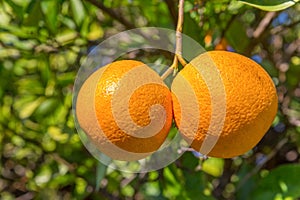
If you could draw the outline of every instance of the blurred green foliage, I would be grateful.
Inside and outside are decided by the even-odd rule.
[[[238,52],[252,58],[261,64],[272,77],[277,87],[279,100],[278,114],[272,126],[264,138],[253,150],[242,156],[231,159],[200,158],[192,152],[187,152],[174,163],[160,170],[144,174],[128,174],[107,168],[100,163],[87,152],[76,132],[72,111],[72,90],[77,71],[91,49],[106,38],[121,31],[134,27],[153,26],[175,29],[177,17],[177,2],[173,0],[153,0],[149,1],[127,0],[112,1],[108,0],[0,0],[0,181],[0,199],[189,199],[300,199],[300,173],[300,55],[300,7],[299,3],[285,10],[272,13],[253,8],[234,0],[211,1],[193,0],[185,0],[185,18],[183,32],[195,39],[209,51],[221,44],[221,48]],[[162,54],[155,59],[166,59]]]

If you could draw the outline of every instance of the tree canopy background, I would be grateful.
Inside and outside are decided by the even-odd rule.
[[[277,4],[293,2],[295,5],[288,8],[282,7],[277,11],[264,11],[234,0],[186,0],[184,6],[184,18],[183,33],[195,39],[208,50],[217,49],[234,51],[247,56],[261,64],[273,79],[278,91],[279,103],[278,113],[272,126],[259,144],[247,154],[231,159],[210,158],[205,161],[194,152],[187,152],[175,162],[160,170],[144,174],[128,174],[106,168],[93,157],[88,152],[82,144],[75,128],[72,112],[72,90],[77,71],[89,52],[98,44],[109,36],[131,28],[152,26],[175,29],[177,18],[177,0],[149,0],[144,1],[132,0],[1,0],[0,5],[0,184],[0,199],[152,199],[300,199],[300,193],[300,64],[300,4],[295,1],[269,1]],[[166,60],[164,55],[157,55],[156,59]],[[267,8],[273,10],[273,4]]]

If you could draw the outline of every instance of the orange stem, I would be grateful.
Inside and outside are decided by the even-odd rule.
[[[169,76],[172,72],[175,73],[177,72],[178,68],[178,61],[184,66],[187,64],[185,60],[182,57],[182,30],[184,15],[183,7],[184,3],[184,0],[179,0],[178,11],[178,18],[176,30],[176,46],[175,53],[172,65],[168,68],[168,69],[161,77],[163,80]]]

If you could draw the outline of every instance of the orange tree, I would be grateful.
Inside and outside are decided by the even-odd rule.
[[[132,28],[151,26],[168,28],[175,30],[178,17],[177,7],[178,2],[174,0],[155,0],[151,1],[125,0],[42,0],[1,0],[0,5],[0,175],[0,199],[94,199],[296,199],[300,197],[299,186],[300,167],[299,163],[300,131],[300,40],[300,6],[297,0],[284,0],[265,1],[251,0],[239,1],[233,0],[213,1],[197,0],[186,0],[184,4],[184,23],[182,32],[196,40],[207,50],[219,49],[237,52],[251,58],[261,65],[273,79],[277,89],[279,109],[271,128],[257,146],[244,155],[229,159],[211,158],[205,159],[196,152],[188,151],[173,163],[157,171],[139,174],[129,174],[107,168],[90,154],[82,144],[75,128],[72,112],[72,91],[76,73],[90,51],[98,44],[113,34]],[[156,51],[150,52],[132,52],[130,58],[145,57],[169,65],[170,55]],[[174,125],[170,132],[177,132]]]

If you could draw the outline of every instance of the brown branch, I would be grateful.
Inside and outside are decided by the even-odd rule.
[[[176,48],[175,53],[176,55],[180,55],[181,57],[182,51],[182,28],[184,17],[183,8],[184,4],[184,0],[179,0],[178,11],[178,18],[176,30]]]
[[[116,200],[120,200],[120,197],[116,195],[111,193],[108,191],[107,192],[107,188],[100,188],[99,190],[99,194],[100,194],[105,197],[107,198],[105,199]]]
[[[68,160],[63,159],[59,154],[55,153],[49,155],[53,158],[53,161],[54,159],[57,163],[62,164],[63,164],[69,168],[67,169],[71,172],[73,172],[75,168],[75,166],[67,161]]]
[[[18,196],[18,197],[14,199],[17,200],[28,200],[26,199],[30,200],[28,199],[34,199],[35,195],[33,192],[25,192],[27,193],[20,195],[22,196]]]
[[[271,22],[272,19],[276,16],[276,12],[268,12],[265,16],[261,21],[256,29],[253,33],[253,38],[258,38],[263,32]]]
[[[222,175],[219,179],[219,183],[214,189],[212,193],[213,193],[214,197],[218,199],[222,199],[223,197],[223,191],[224,191],[227,184],[231,182],[230,181],[231,177],[234,172],[232,169],[232,165],[233,161],[232,159],[225,159],[224,167],[223,171],[224,171]]]
[[[183,12],[184,0],[179,0],[178,11],[178,18],[176,30],[176,47],[175,52],[174,59],[172,64],[167,70],[161,77],[163,80],[169,76],[172,72],[176,72],[176,71],[178,68],[178,61],[184,66],[187,64],[183,58],[182,57],[182,34],[183,16]]]
[[[249,44],[244,53],[246,56],[250,56],[251,53],[253,49],[257,44],[263,40],[266,35],[267,32],[266,31],[267,29],[270,25],[272,21],[272,19],[278,14],[275,12],[268,12],[261,21],[258,26],[255,30],[252,35],[252,42]]]
[[[121,13],[116,12],[116,11],[105,6],[102,2],[103,1],[97,0],[85,0],[89,2],[100,9],[104,12],[108,14],[108,15],[116,20],[122,24],[128,29],[132,29],[136,28],[136,26],[123,17]]]
[[[269,153],[261,163],[257,164],[255,168],[247,174],[244,177],[239,183],[236,188],[238,188],[235,190],[239,190],[253,175],[257,174],[262,167],[275,156],[280,149],[289,141],[287,140],[289,139],[285,138],[278,143],[277,144],[273,150]]]

